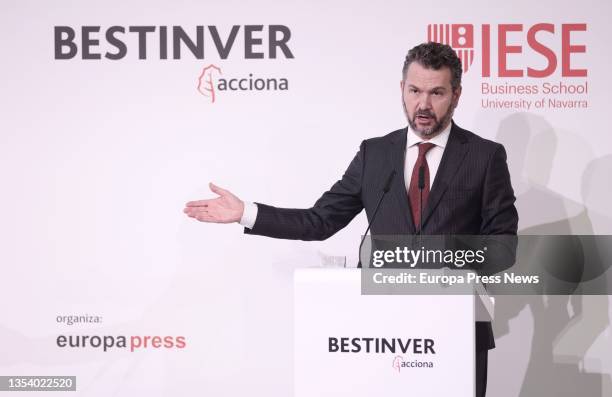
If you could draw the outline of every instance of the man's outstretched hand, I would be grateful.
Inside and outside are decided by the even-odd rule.
[[[239,222],[244,212],[244,202],[229,191],[221,188],[209,182],[209,186],[212,192],[216,193],[219,197],[212,199],[187,202],[184,212],[189,216],[203,222],[224,223]]]

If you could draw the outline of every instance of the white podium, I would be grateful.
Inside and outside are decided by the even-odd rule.
[[[474,339],[476,298],[472,295],[361,295],[361,274],[359,269],[312,269],[297,269],[294,276],[295,287],[294,304],[294,384],[296,397],[436,396],[473,397],[475,393],[475,343]]]

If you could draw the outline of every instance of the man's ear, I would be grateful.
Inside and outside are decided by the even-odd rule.
[[[462,86],[459,86],[458,88],[453,91],[453,101],[455,105],[455,108],[458,104],[458,102],[462,92]]]

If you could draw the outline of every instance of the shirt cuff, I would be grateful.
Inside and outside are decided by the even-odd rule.
[[[257,217],[258,209],[257,204],[250,202],[244,202],[244,209],[243,214],[239,222],[239,224],[249,229],[252,229],[255,223]]]

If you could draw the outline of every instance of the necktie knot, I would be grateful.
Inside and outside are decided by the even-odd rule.
[[[426,153],[434,147],[436,146],[435,144],[426,142],[423,142],[418,145],[419,154],[418,152],[418,157],[422,159],[426,154]]]

